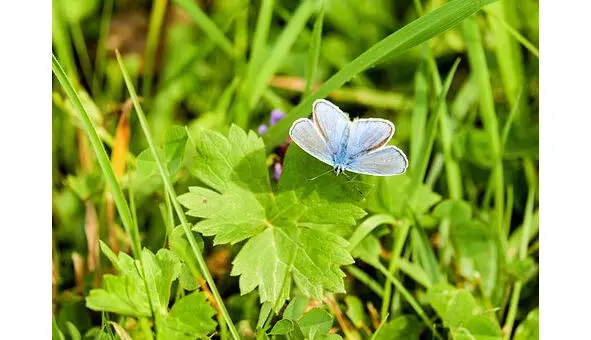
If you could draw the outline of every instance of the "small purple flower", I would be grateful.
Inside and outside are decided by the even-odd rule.
[[[262,135],[268,131],[268,127],[264,124],[262,124],[258,127],[257,131],[259,135]]]
[[[278,181],[280,176],[281,176],[282,170],[282,164],[278,162],[277,161],[274,165],[274,173],[273,178],[277,181]]]
[[[284,112],[278,109],[276,109],[271,112],[270,122],[271,126],[275,125],[278,122],[283,118],[284,118],[285,114]]]

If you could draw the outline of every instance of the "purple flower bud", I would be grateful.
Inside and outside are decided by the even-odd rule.
[[[282,171],[282,167],[281,163],[278,162],[274,164],[274,173],[273,178],[277,181],[278,181],[280,176],[281,176]]]
[[[257,131],[259,135],[262,135],[268,131],[268,127],[264,124],[262,124],[258,127]]]
[[[285,114],[283,111],[276,109],[271,112],[270,122],[271,126],[275,125],[278,122],[283,118],[284,118]]]

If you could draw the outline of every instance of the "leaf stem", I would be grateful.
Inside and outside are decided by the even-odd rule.
[[[235,327],[225,306],[205,261],[204,257],[199,250],[197,243],[191,231],[189,223],[179,202],[178,202],[176,193],[171,181],[169,171],[163,164],[149,130],[148,123],[139,101],[131,80],[123,64],[120,54],[116,51],[117,59],[127,87],[134,105],[140,124],[157,165],[165,187],[166,191],[171,198],[171,202],[184,230],[190,245],[200,267],[200,269],[207,282],[233,337],[237,340],[241,339]]]

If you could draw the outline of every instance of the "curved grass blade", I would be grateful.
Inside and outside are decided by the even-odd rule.
[[[140,258],[141,252],[138,227],[133,221],[131,212],[111,165],[109,158],[93,124],[69,78],[68,78],[56,57],[52,53],[52,69],[74,106],[78,111],[92,146],[95,152],[100,167],[111,190],[112,195],[124,227],[131,240],[132,250],[135,258]]]
[[[310,113],[311,106],[314,100],[326,97],[329,93],[343,85],[357,74],[369,68],[386,57],[390,58],[400,54],[428,40],[434,36],[447,30],[478,11],[482,7],[496,0],[480,0],[476,1],[454,0],[431,12],[415,20],[377,43],[344,67],[292,110],[288,113],[287,117],[270,129],[264,136],[267,149],[271,149],[283,141],[292,122],[299,118],[307,117]]]

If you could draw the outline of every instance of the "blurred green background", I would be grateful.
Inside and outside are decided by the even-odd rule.
[[[289,113],[317,87],[384,38],[448,1],[334,0],[321,1],[197,0],[155,1],[133,0],[53,0],[53,51],[76,88],[110,156],[112,167],[123,188],[132,196],[143,245],[154,251],[166,246],[165,196],[158,178],[136,181],[136,158],[148,146],[139,128],[114,52],[118,49],[137,89],[155,141],[161,145],[175,125],[187,125],[189,133],[201,127],[226,133],[231,123],[256,131],[263,124],[271,129],[266,139],[270,175],[282,158],[287,131],[283,125],[271,126],[270,115],[274,109],[288,114],[281,122],[289,125]],[[429,136],[428,123],[441,110],[432,151],[426,159],[424,184],[415,223],[424,231],[401,255],[428,273],[426,260],[415,248],[421,236],[430,250],[424,252],[456,288],[468,288],[483,305],[490,306],[505,334],[523,339],[537,338],[537,321],[530,327],[524,320],[537,319],[538,293],[538,71],[538,0],[509,1],[499,0],[430,40],[399,55],[385,56],[326,97],[352,116],[382,117],[393,121],[397,129],[393,140],[416,164]],[[99,254],[98,239],[105,241],[112,249],[130,252],[130,242],[122,227],[76,109],[54,78],[52,139],[53,237],[53,314],[60,329],[74,328],[92,337],[105,321],[105,315],[86,308],[84,299],[90,289],[100,287],[102,275],[114,270]],[[206,260],[235,322],[243,320],[241,332],[254,331],[259,307],[255,298],[239,297],[237,278],[229,276],[231,261],[239,246],[215,246],[206,240]],[[395,201],[410,197],[405,179],[373,179],[376,189],[365,207],[371,214],[385,213],[404,221]],[[368,319],[354,328],[362,335],[374,332],[376,322],[383,300],[372,294],[356,275],[347,270],[347,293],[363,299],[362,313]],[[382,248],[381,258],[388,262],[395,243],[391,228],[383,225],[373,231]],[[183,169],[173,179],[180,194],[195,180]],[[442,83],[459,57],[459,62],[444,102],[439,100]],[[373,268],[362,264],[358,267],[383,285],[384,277]],[[352,320],[350,301],[338,298],[344,313]],[[465,220],[465,211],[472,226],[453,232]],[[423,302],[425,293],[416,287],[418,299]],[[495,280],[494,289],[481,282]],[[268,19],[268,31],[258,29]],[[522,240],[526,223],[529,234]]]

